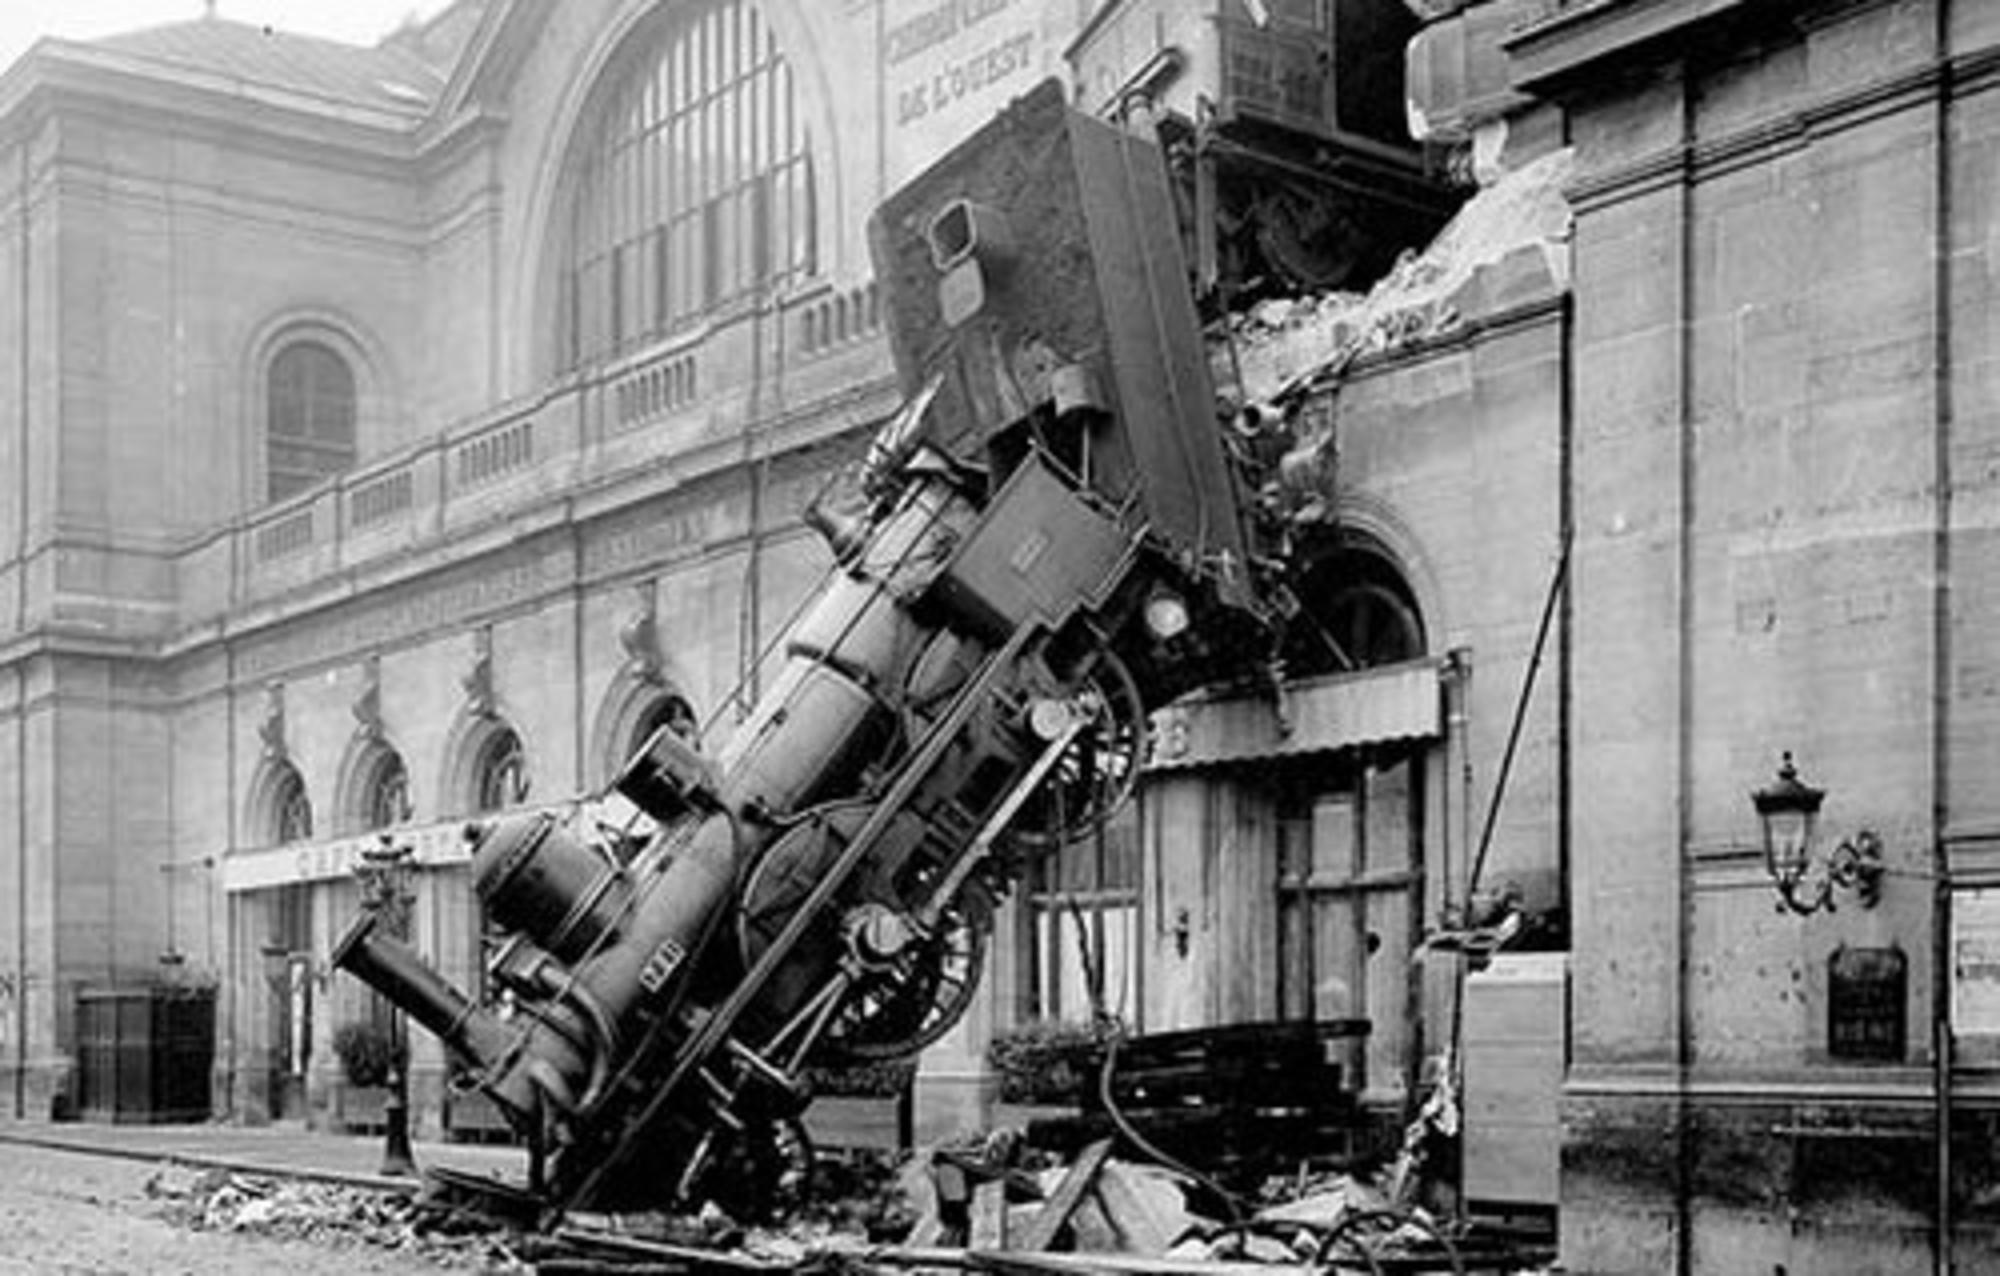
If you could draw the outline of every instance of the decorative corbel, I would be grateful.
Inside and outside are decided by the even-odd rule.
[[[497,716],[492,660],[491,627],[482,627],[472,632],[472,660],[470,668],[460,681],[470,710],[476,717],[489,718]]]
[[[660,645],[657,618],[657,583],[648,581],[637,587],[634,611],[619,629],[619,643],[626,654],[628,665],[644,683],[663,685],[665,681],[665,661]]]
[[[264,706],[258,729],[265,757],[274,760],[284,759],[287,755],[284,687],[282,682],[273,681],[265,686]]]
[[[350,710],[358,724],[362,738],[372,741],[380,740],[384,734],[381,716],[380,691],[380,662],[378,656],[369,656],[362,665],[362,685]]]

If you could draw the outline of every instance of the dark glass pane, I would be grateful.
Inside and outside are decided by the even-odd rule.
[[[326,476],[347,470],[355,461],[355,384],[351,369],[341,356],[321,342],[300,341],[281,349],[270,365],[267,387],[267,496],[273,500],[285,499]]]
[[[528,789],[524,758],[518,736],[510,730],[503,730],[491,737],[481,749],[475,767],[475,811],[481,813],[500,810],[518,804],[526,798]]]
[[[312,837],[312,813],[303,782],[296,771],[288,767],[275,782],[274,805],[275,825],[275,841],[281,845],[307,841]]]
[[[378,763],[370,778],[364,814],[365,827],[370,831],[388,828],[407,819],[410,812],[407,771],[400,757],[393,753],[386,753]]]

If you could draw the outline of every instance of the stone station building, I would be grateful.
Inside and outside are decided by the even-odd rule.
[[[415,942],[460,984],[479,985],[480,922],[465,881],[464,820],[524,804],[613,819],[593,799],[636,738],[670,720],[717,739],[757,687],[758,656],[828,564],[797,510],[899,400],[863,230],[879,198],[1043,75],[1217,164],[1190,201],[1236,227],[1195,252],[1203,286],[1247,289],[1224,382],[1287,403],[1338,461],[1328,502],[1295,515],[1300,600],[1349,658],[1294,670],[1287,734],[1262,704],[1198,699],[1167,711],[1130,825],[1060,861],[1011,906],[981,1003],[922,1069],[942,1122],[991,1097],[983,1043],[1021,1021],[1088,1013],[1092,990],[1142,1030],[1351,1014],[1374,1024],[1355,1080],[1389,1117],[1463,1061],[1467,1197],[1555,1212],[1572,1271],[1973,1270],[1991,1259],[2000,860],[1991,540],[2000,373],[1989,339],[2000,260],[2000,7],[1963,1],[1411,0],[1390,24],[1342,2],[1188,6],[1070,0],[465,0],[368,50],[206,20],[30,52],[0,85],[0,884],[0,1079],[20,1116],[75,1106],[80,996],[96,988],[213,988],[213,1109],[239,1119],[330,1119],[340,1100],[331,1035],[370,1006],[325,956],[359,901],[352,869],[384,830],[416,850]],[[1319,124],[1227,77],[1266,36],[1337,41],[1365,28],[1405,53],[1415,145],[1328,94]],[[1874,834],[1887,870],[1874,906],[1838,891],[1838,911],[1778,912],[1751,800],[1787,753],[1823,789],[1822,848]],[[1430,205],[1384,279],[1369,209],[1414,200],[1445,153],[1479,189],[1441,237]],[[431,1130],[476,1122],[419,1041],[417,1116]],[[1297,303],[1251,290],[1246,261],[1353,291]],[[1481,971],[1460,964],[1494,898],[1524,927]],[[1525,989],[1550,1026],[1510,1039],[1487,1012]],[[1358,225],[1376,270],[1338,276],[1340,235]]]

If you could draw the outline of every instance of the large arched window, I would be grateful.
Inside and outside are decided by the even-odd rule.
[[[589,131],[574,162],[563,259],[559,362],[569,369],[633,347],[741,294],[812,273],[816,266],[814,186],[806,130],[796,110],[791,72],[757,10],[741,0],[661,6],[659,18],[631,41],[632,51],[612,73],[585,126]]]
[[[271,360],[266,376],[267,498],[273,502],[285,499],[351,467],[356,459],[356,385],[353,370],[342,355],[320,340],[297,340],[283,346]]]

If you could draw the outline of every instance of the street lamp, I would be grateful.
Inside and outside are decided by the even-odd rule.
[[[414,895],[411,884],[414,871],[413,848],[407,844],[397,845],[389,834],[382,833],[376,846],[364,849],[354,871],[362,889],[362,908],[375,917],[382,932],[407,943]],[[408,1043],[402,1013],[392,1005],[390,1012],[390,1069],[385,1107],[385,1150],[380,1172],[386,1176],[414,1175],[416,1168],[409,1139],[407,1057]]]
[[[1853,890],[1863,908],[1872,908],[1880,898],[1882,841],[1866,828],[1822,853],[1816,838],[1817,816],[1826,791],[1802,783],[1790,752],[1786,751],[1775,782],[1750,794],[1761,823],[1766,867],[1778,890],[1780,908],[1808,916],[1822,908],[1835,912],[1834,890]]]

